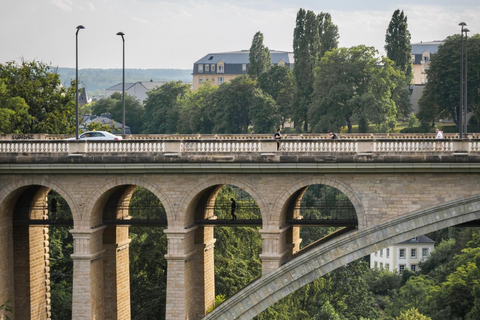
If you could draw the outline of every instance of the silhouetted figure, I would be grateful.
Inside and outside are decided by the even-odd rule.
[[[332,131],[331,130],[328,134],[329,139],[339,139],[339,136],[335,133]]]
[[[274,139],[280,139],[282,138],[281,133],[281,128],[278,128],[276,133],[274,135]]]
[[[231,211],[232,219],[230,220],[236,220],[237,218],[236,214],[235,216],[236,205],[236,201],[232,198],[231,199]]]

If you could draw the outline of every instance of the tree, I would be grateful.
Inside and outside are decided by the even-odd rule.
[[[186,134],[197,134],[195,133],[207,134],[212,133],[214,124],[208,114],[209,109],[213,103],[213,98],[217,88],[211,85],[208,81],[197,90],[187,93],[183,99],[179,100],[179,111],[178,132]]]
[[[148,97],[145,101],[145,111],[143,119],[143,123],[142,132],[152,134],[169,134],[176,133],[179,114],[179,110],[178,101],[184,97],[190,90],[189,85],[183,84],[179,81],[176,82],[172,81],[165,84],[147,93]]]
[[[249,55],[249,64],[247,74],[253,79],[257,78],[257,77],[270,68],[271,64],[270,52],[268,48],[264,46],[263,41],[263,35],[260,31],[255,34],[250,48]]]
[[[21,64],[16,64],[13,60],[0,65],[0,92],[1,112],[2,117],[0,129],[10,131],[4,133],[38,133],[65,134],[74,132],[75,113],[74,86],[67,88],[62,87],[59,74],[49,66],[41,62],[33,61],[29,62],[22,60]]]
[[[324,56],[325,53],[334,49],[338,47],[338,41],[339,37],[338,30],[338,26],[332,23],[331,18],[331,14],[322,12],[318,16],[319,26],[318,24],[319,31],[320,49],[318,57],[319,59]]]
[[[281,66],[273,66],[259,76],[257,82],[259,87],[273,98],[278,106],[278,110],[282,124],[292,118],[293,112],[294,84],[294,79],[293,72],[288,68]]]
[[[335,49],[326,53],[315,70],[315,80],[313,101],[309,109],[309,114],[314,132],[324,132],[330,130],[338,130],[346,124],[350,133],[354,121],[372,122],[377,124],[377,131],[387,131],[395,127],[397,111],[395,102],[392,97],[392,92],[402,80],[403,74],[394,69],[391,60],[384,58],[380,60],[376,57],[377,51],[372,47],[366,47],[362,45],[356,47]]]
[[[319,29],[318,25],[319,21],[313,12],[300,9],[297,14],[296,21],[296,25],[294,32],[293,46],[295,67],[294,68],[294,73],[296,86],[294,100],[294,111],[293,116],[296,127],[303,123],[303,131],[307,132],[309,127],[308,106],[311,104],[314,84],[314,74],[313,70],[318,56],[320,45]]]
[[[386,35],[385,39],[386,43],[385,48],[388,58],[394,62],[396,67],[398,68],[405,74],[407,82],[410,83],[412,79],[412,67],[411,54],[412,50],[410,33],[408,29],[407,17],[402,10],[396,9],[393,14],[388,27],[386,31]]]
[[[430,320],[432,319],[428,317],[423,315],[424,314],[419,313],[417,309],[413,308],[406,311],[402,312],[400,316],[396,317],[395,320]]]
[[[213,106],[209,111],[209,117],[213,120],[214,124],[213,133],[226,133],[230,134],[247,133],[251,130],[256,133],[272,132],[275,126],[279,126],[280,120],[277,106],[273,100],[269,95],[264,93],[256,87],[256,82],[246,75],[235,78],[231,81],[220,86],[215,93]]]
[[[144,108],[136,97],[126,94],[125,95],[125,120],[126,126],[129,126],[132,134],[139,134],[142,130],[142,120],[144,112]],[[92,113],[98,115],[105,113],[111,114],[112,118],[118,122],[122,123],[123,116],[122,112],[123,106],[121,93],[115,92],[109,97],[100,99],[92,105]]]
[[[448,118],[453,119],[458,125],[458,110],[460,98],[460,68],[461,40],[459,35],[448,36],[443,43],[439,46],[438,51],[432,58],[428,72],[428,79],[422,96],[419,101],[420,109],[418,116],[420,121],[425,124],[434,124],[436,120]],[[469,111],[473,111],[478,119],[480,115],[480,73],[471,71],[480,69],[480,35],[478,35],[468,38],[467,44],[468,48],[468,95],[467,99]]]

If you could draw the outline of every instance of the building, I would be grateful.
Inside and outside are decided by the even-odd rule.
[[[113,134],[123,134],[123,124],[113,120],[111,114],[105,113],[100,116],[92,115],[82,115],[79,128],[81,132],[88,131],[88,127],[90,123],[94,122],[95,123],[99,123],[103,125],[109,125]],[[130,126],[125,125],[125,134],[131,134]]]
[[[125,93],[135,97],[143,103],[147,96],[147,92],[166,83],[163,81],[155,81],[151,80],[149,81],[141,81],[133,83],[125,83]],[[116,85],[106,89],[105,97],[110,97],[113,93],[117,92],[122,93],[122,82]]]
[[[397,271],[401,273],[406,269],[413,271],[418,271],[418,263],[428,257],[434,249],[434,241],[426,236],[422,235],[417,237],[416,237],[400,243],[380,250],[370,255],[370,268],[375,269],[385,269],[391,271]]]
[[[413,67],[413,81],[410,87],[410,100],[413,110],[415,114],[419,112],[418,100],[421,96],[426,83],[428,82],[427,73],[432,56],[437,53],[439,45],[443,43],[443,41],[433,41],[429,42],[412,43],[412,51],[411,55]]]
[[[238,51],[219,53],[210,53],[194,63],[193,74],[193,89],[196,90],[203,84],[209,82],[216,86],[229,81],[238,76],[247,74],[249,63],[249,50]],[[273,65],[285,66],[293,70],[294,62],[294,57],[292,52],[270,50],[271,61]]]

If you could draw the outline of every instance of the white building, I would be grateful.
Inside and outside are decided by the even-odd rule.
[[[375,269],[385,269],[393,272],[395,270],[401,273],[406,269],[413,271],[418,271],[418,263],[428,257],[434,249],[434,241],[424,235],[422,235],[375,252],[370,255],[370,268]]]
[[[163,81],[139,81],[141,82],[129,83],[125,83],[125,93],[132,96],[136,97],[142,104],[147,97],[147,92],[166,83]],[[105,91],[105,95],[108,99],[113,93],[117,92],[122,93],[123,84],[121,83],[106,89]]]

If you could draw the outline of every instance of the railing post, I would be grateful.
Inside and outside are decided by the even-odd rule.
[[[69,141],[68,144],[68,153],[71,154],[79,154],[86,153],[87,151],[87,142],[85,141]]]

